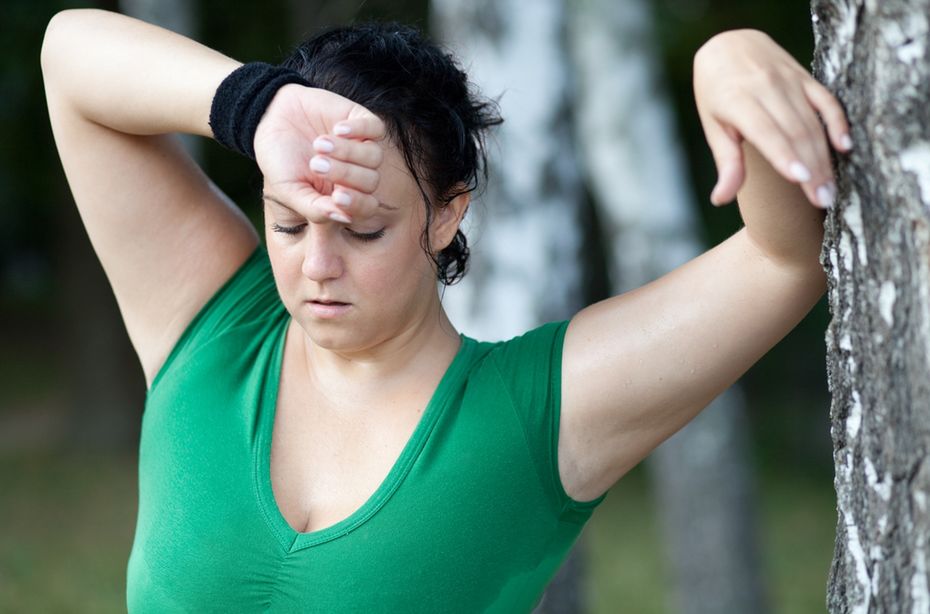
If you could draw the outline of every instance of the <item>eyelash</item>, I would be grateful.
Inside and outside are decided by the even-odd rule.
[[[385,229],[384,228],[370,233],[358,233],[347,229],[351,236],[356,239],[365,242],[369,242],[374,241],[383,237],[385,233]]]
[[[287,234],[292,235],[299,233],[305,226],[305,224],[301,224],[296,226],[282,226],[276,223],[272,223],[272,230],[275,232]]]
[[[385,232],[384,228],[374,232],[368,233],[361,233],[355,232],[347,228],[347,230],[351,237],[360,241],[367,242],[374,241],[383,237]],[[282,226],[276,223],[272,223],[272,231],[290,235],[297,235],[307,224],[301,224],[294,226]]]

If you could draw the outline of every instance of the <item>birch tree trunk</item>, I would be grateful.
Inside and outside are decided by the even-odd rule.
[[[930,518],[926,500],[930,489],[930,177],[930,26],[930,0],[837,1],[817,0],[812,5],[816,46],[814,62],[815,74],[844,102],[852,129],[854,152],[838,161],[838,207],[827,216],[823,262],[828,275],[832,319],[826,334],[838,510],[837,534],[827,599],[830,612],[930,612],[927,553]]]
[[[690,185],[667,96],[662,87],[654,49],[651,10],[644,0],[579,0],[573,3],[570,24],[571,50],[578,77],[577,139],[596,207],[610,251],[611,294],[617,294],[645,284],[703,252]],[[657,498],[668,567],[672,573],[669,610],[691,614],[767,611],[759,562],[743,396],[735,387],[720,396],[690,424],[656,450],[648,464]]]
[[[545,321],[569,317],[583,306],[581,290],[579,212],[582,201],[582,189],[573,148],[570,115],[572,101],[564,39],[564,8],[561,0],[538,0],[529,11],[519,0],[490,1],[434,0],[432,20],[439,38],[450,45],[483,95],[499,98],[504,123],[489,142],[491,180],[482,198],[471,205],[465,228],[474,249],[469,272],[462,282],[445,291],[444,302],[454,322],[466,333],[490,340],[509,338]]]
[[[564,6],[562,0],[538,0],[529,11],[526,4],[517,0],[490,1],[436,0],[431,3],[433,31],[450,45],[481,92],[486,96],[499,97],[504,123],[489,144],[490,182],[481,199],[471,205],[465,229],[473,250],[469,273],[462,282],[446,290],[443,300],[453,322],[466,334],[488,340],[510,338],[546,321],[568,318],[583,306],[582,279],[579,255],[581,236],[579,214],[584,196],[573,148],[570,121],[571,87],[564,43]],[[548,588],[537,612],[580,612],[584,610],[581,581],[583,562],[580,541]]]

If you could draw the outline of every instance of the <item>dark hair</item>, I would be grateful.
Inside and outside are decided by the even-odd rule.
[[[469,251],[466,238],[460,229],[448,246],[434,256],[428,231],[434,208],[446,207],[456,196],[476,190],[487,177],[484,137],[489,127],[502,123],[496,103],[478,96],[453,58],[413,27],[392,23],[366,23],[328,30],[302,43],[281,65],[298,71],[313,86],[331,91],[366,107],[386,122],[388,135],[400,149],[407,165],[426,203],[426,225],[421,236],[421,246],[436,265],[438,280],[447,285],[455,283],[465,274]]]

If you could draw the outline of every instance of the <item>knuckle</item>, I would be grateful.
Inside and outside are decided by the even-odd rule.
[[[827,120],[833,124],[840,128],[845,128],[847,125],[847,118],[842,108],[835,106],[830,106],[827,110]]]
[[[761,66],[756,72],[754,80],[757,86],[768,87],[772,87],[780,85],[783,80],[780,70],[775,67],[769,66]]]
[[[791,147],[788,143],[784,143],[783,145],[775,149],[774,158],[782,160],[788,163],[796,161],[803,161],[801,156],[798,151]]]
[[[374,171],[370,170],[366,170],[365,177],[366,175],[366,187],[368,188],[368,192],[374,192],[378,188],[380,181],[380,174]]]
[[[356,154],[356,158],[361,165],[370,168],[374,168],[380,164],[378,157],[377,147],[369,142],[359,144]]]
[[[348,184],[359,190],[367,193],[371,193],[376,189],[378,181],[378,174],[370,169],[359,167],[352,167],[347,174],[345,179]]]
[[[383,161],[384,156],[383,151],[381,147],[374,143],[370,143],[371,152],[371,158],[372,166],[380,166]]]
[[[791,141],[798,142],[802,142],[810,140],[810,133],[808,127],[802,123],[798,122],[791,122],[785,129],[785,133]]]
[[[348,169],[348,165],[340,160],[333,158],[331,161],[331,167],[327,175],[327,179],[326,181],[329,185],[340,182],[341,180],[345,179],[349,171]]]

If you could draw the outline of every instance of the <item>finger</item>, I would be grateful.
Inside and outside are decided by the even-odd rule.
[[[823,127],[804,95],[799,89],[788,88],[782,96],[775,97],[771,96],[757,98],[759,103],[772,117],[775,122],[791,142],[801,161],[810,172],[810,178],[802,183],[802,189],[812,203],[823,208],[831,207],[835,190],[827,140]]]
[[[332,193],[331,198],[333,202],[337,207],[350,215],[355,219],[364,219],[369,217],[377,211],[380,205],[377,199],[373,195],[360,192],[344,186],[336,186]]]
[[[739,134],[729,133],[719,124],[711,120],[705,130],[705,135],[712,152],[718,172],[718,180],[710,195],[710,200],[716,207],[733,200],[744,179],[744,166]]]
[[[796,112],[802,117],[810,135],[809,146],[814,149],[818,162],[810,187],[816,199],[816,205],[822,208],[829,208],[833,206],[836,193],[835,181],[830,151],[830,143],[829,136],[821,120],[805,96],[802,88],[791,90],[789,99]]]
[[[810,180],[812,175],[808,167],[800,161],[800,157],[791,142],[779,128],[772,116],[762,107],[757,105],[752,105],[740,115],[739,124],[735,126],[742,134],[745,139],[751,142],[754,146],[779,174],[792,183],[803,183]]]
[[[361,107],[356,107],[362,111],[354,111],[350,113],[350,117],[335,124],[333,128],[333,134],[340,136],[356,139],[364,139],[379,140],[383,139],[386,133],[386,127],[383,121],[378,117]]]
[[[282,202],[303,203],[310,206],[301,207],[301,212],[306,215],[307,220],[314,223],[325,223],[329,222],[352,223],[352,216],[334,203],[331,197],[323,194],[308,186],[290,186],[286,188],[279,188],[278,195]]]
[[[831,142],[838,151],[847,152],[852,149],[852,142],[849,132],[849,124],[845,113],[840,103],[828,89],[811,77],[803,82],[802,88],[808,100],[817,110],[826,125]]]
[[[377,142],[368,140],[362,141],[341,138],[333,136],[319,136],[313,142],[313,149],[320,154],[324,154],[333,159],[374,169],[380,165],[383,159],[383,150]]]
[[[310,220],[318,223],[331,222],[346,224],[352,224],[355,220],[355,216],[345,209],[336,203],[333,196],[336,192],[329,195],[323,194],[317,194],[313,197],[310,208],[311,212]]]
[[[326,156],[316,155],[311,158],[309,165],[310,170],[323,177],[326,181],[344,186],[370,194],[377,188],[380,180],[380,173],[375,170],[333,159]]]

